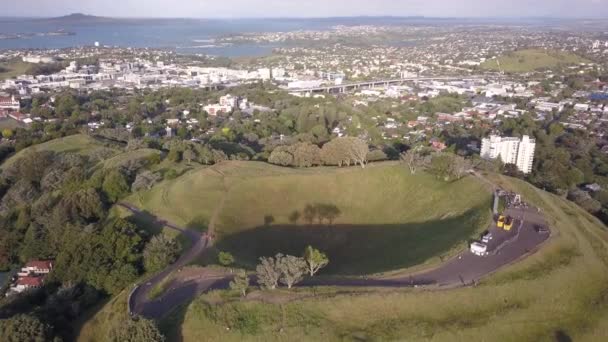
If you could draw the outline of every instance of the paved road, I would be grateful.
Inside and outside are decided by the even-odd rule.
[[[168,308],[169,300],[164,303],[160,304],[155,301],[148,301],[148,294],[152,288],[172,272],[177,270],[195,260],[201,254],[208,244],[208,239],[206,235],[196,231],[181,228],[174,224],[154,217],[158,223],[181,233],[191,241],[191,246],[176,262],[169,266],[159,273],[148,279],[135,288],[129,297],[129,309],[130,313],[153,317],[158,317],[162,310]],[[179,304],[179,300],[188,294],[188,284],[184,283],[180,294],[175,296],[172,307]],[[126,203],[119,203],[120,206],[136,214],[144,214],[138,208]],[[189,299],[194,296],[193,292]],[[166,313],[167,310],[161,313]]]
[[[547,226],[543,216],[534,208],[528,209],[510,209],[505,212],[516,219],[512,230],[508,232],[493,226],[489,229],[494,237],[488,245],[489,255],[482,257],[473,254],[467,250],[434,269],[415,274],[388,278],[342,277],[327,278],[321,277],[304,280],[299,286],[333,286],[400,287],[430,285],[445,286],[460,286],[473,284],[485,276],[527,255],[549,238],[550,233],[537,233],[534,228],[537,225]],[[132,313],[152,318],[160,318],[177,306],[187,302],[204,292],[211,289],[226,288],[231,279],[230,275],[220,271],[202,267],[189,277],[173,282],[170,289],[156,300],[148,300],[147,296],[150,290],[170,273],[193,261],[208,245],[207,237],[195,231],[180,228],[167,222],[159,220],[163,224],[184,234],[193,241],[193,245],[177,262],[137,287],[130,298],[129,306]],[[135,213],[141,212],[136,208],[127,204],[119,204]]]
[[[518,219],[514,222],[512,231],[507,232],[498,228],[494,224],[489,229],[494,237],[488,245],[489,255],[482,257],[473,254],[467,250],[437,268],[415,274],[378,279],[362,278],[349,278],[333,279],[313,278],[301,284],[309,286],[327,285],[334,286],[377,286],[398,287],[422,285],[457,286],[473,284],[485,276],[492,273],[502,267],[515,261],[533,251],[543,242],[549,238],[550,233],[537,233],[534,228],[537,224],[546,226],[546,222],[536,209],[509,209],[504,213]]]

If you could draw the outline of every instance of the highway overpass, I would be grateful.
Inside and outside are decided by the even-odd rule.
[[[291,93],[312,93],[325,92],[329,93],[333,92],[338,93],[342,93],[350,90],[364,88],[372,88],[380,86],[386,87],[392,85],[397,85],[413,81],[449,81],[472,80],[476,80],[490,78],[487,76],[463,76],[457,77],[438,76],[434,77],[417,77],[394,79],[376,80],[333,85],[305,88],[297,88],[285,89]]]

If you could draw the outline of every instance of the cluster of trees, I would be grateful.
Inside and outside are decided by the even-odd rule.
[[[401,154],[401,161],[408,167],[409,171],[413,174],[420,170],[425,171],[447,181],[461,179],[472,166],[471,162],[463,157],[452,153],[434,152],[428,149],[418,148],[413,148]]]
[[[48,284],[43,289],[18,296],[11,296],[0,301],[0,341],[57,341],[61,340],[68,341],[73,337],[72,332],[73,322],[83,316],[86,311],[95,305],[101,297],[98,291],[85,284],[72,285],[68,284],[61,286],[54,284]]]
[[[302,142],[286,146],[280,146],[274,149],[267,160],[271,163],[284,166],[307,167],[322,165],[344,166],[359,165],[364,168],[367,162],[370,151],[368,145],[364,140],[353,137],[339,137],[325,143],[321,149],[317,145],[307,142]]]
[[[164,144],[163,148],[169,151],[166,158],[174,162],[186,161],[188,163],[196,162],[203,165],[209,165],[221,162],[230,159],[229,154],[232,155],[237,154],[240,152],[232,153],[235,151],[226,148],[228,154],[222,150],[223,149],[217,149],[209,145],[177,140],[173,140]],[[249,159],[247,156],[242,159]]]
[[[143,253],[144,266],[147,271],[153,273],[161,270],[176,261],[180,253],[180,246],[177,241],[162,234],[160,234],[151,238],[144,248]]]
[[[290,288],[302,280],[306,274],[313,276],[322,268],[328,264],[329,260],[325,254],[309,245],[304,252],[303,257],[298,257],[290,255],[284,255],[280,253],[273,257],[264,257],[260,258],[260,262],[256,268],[257,281],[262,288],[269,289],[276,289],[280,283]]]
[[[69,336],[72,328],[68,323],[104,296],[117,294],[134,281],[145,271],[157,271],[175,260],[180,249],[176,241],[160,236],[153,237],[129,220],[109,216],[109,208],[123,197],[129,194],[134,180],[152,164],[148,157],[132,159],[108,168],[100,167],[99,161],[105,154],[85,156],[68,152],[33,151],[26,153],[3,167],[0,177],[0,268],[6,269],[33,259],[53,259],[55,267],[41,290],[15,297],[25,300],[15,309],[13,297],[0,301],[0,319],[10,317],[17,313],[31,315],[52,328],[50,333],[60,336]]]
[[[514,168],[506,167],[505,170],[509,175],[525,179],[539,188],[567,197],[604,221],[608,223],[608,191],[604,190],[608,188],[608,156],[600,150],[600,142],[584,130],[566,129],[559,123],[567,113],[567,109],[561,113],[554,113],[553,117],[545,122],[538,122],[525,115],[520,118],[505,120],[501,126],[503,132],[517,136],[525,134],[532,136],[536,139],[536,145],[533,169],[532,173],[528,175],[523,175]],[[583,185],[595,183],[600,185],[602,190],[590,193],[580,190]]]
[[[367,143],[359,138],[351,137],[340,137],[335,139],[334,139],[325,144],[321,150],[321,159],[325,165],[336,165],[340,167],[345,166],[355,165],[359,164],[363,169],[367,162],[367,158],[369,151],[369,147]]]
[[[305,249],[302,257],[298,257],[290,255],[278,254],[274,257],[261,257],[260,262],[256,268],[256,277],[258,285],[262,288],[267,289],[275,289],[281,284],[291,288],[303,279],[305,275],[314,276],[317,272],[328,264],[329,260],[326,254],[310,246]],[[238,270],[229,284],[230,289],[237,292],[245,297],[251,283],[250,278],[244,270]],[[229,252],[220,252],[217,259],[222,266],[231,266],[235,261],[234,257]]]
[[[301,142],[291,145],[285,145],[275,148],[268,159],[268,162],[274,164],[283,166],[306,167],[318,166],[322,164],[321,157],[321,150],[317,145],[307,142]]]
[[[291,148],[280,147],[273,159],[276,164],[293,166],[365,164],[366,159],[378,160],[386,158],[378,151],[367,157],[361,155],[366,148],[354,141],[349,148],[338,142],[329,144],[324,154],[313,146],[326,145],[332,138],[331,131],[339,125],[350,136],[365,136],[378,146],[384,144],[377,122],[371,119],[390,115],[394,111],[407,111],[407,106],[394,107],[387,101],[379,101],[367,107],[355,107],[347,102],[330,99],[297,98],[276,90],[272,86],[258,84],[231,88],[229,92],[233,95],[247,97],[251,102],[268,107],[266,111],[255,110],[247,115],[237,110],[229,118],[208,116],[201,108],[200,103],[214,102],[229,91],[210,92],[201,90],[176,88],[153,91],[140,90],[130,94],[118,89],[91,92],[86,94],[68,90],[50,95],[37,95],[30,101],[24,100],[22,111],[47,119],[57,119],[52,122],[34,122],[29,129],[17,128],[12,135],[17,151],[32,145],[87,129],[86,124],[91,120],[104,120],[104,127],[95,133],[111,140],[126,142],[137,141],[133,146],[142,146],[141,140],[149,147],[172,152],[162,144],[166,119],[183,117],[182,113],[187,110],[190,118],[196,118],[200,122],[192,129],[180,124],[173,139],[184,142],[194,138],[204,143],[174,148],[171,159],[210,164],[223,159],[254,160],[267,160],[274,149],[286,142],[290,144],[305,142],[310,144]],[[214,133],[199,132],[198,127],[204,129],[214,127]],[[124,129],[127,124],[134,126],[129,130]]]
[[[0,340],[10,342],[33,341],[31,342],[61,341],[61,338],[55,336],[52,329],[49,325],[44,323],[35,317],[23,314],[19,314],[10,318],[0,320]]]

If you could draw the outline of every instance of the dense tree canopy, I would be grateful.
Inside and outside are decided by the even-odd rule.
[[[180,250],[179,245],[175,240],[169,238],[162,234],[160,234],[153,237],[146,245],[143,253],[145,269],[152,273],[160,270],[172,263],[177,259]]]
[[[53,337],[52,328],[38,319],[29,315],[20,314],[10,318],[1,320],[0,321],[0,340],[8,342],[44,342],[53,341]]]

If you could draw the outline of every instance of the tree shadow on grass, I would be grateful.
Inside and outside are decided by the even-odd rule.
[[[160,233],[165,225],[165,222],[159,219],[154,215],[147,211],[133,212],[129,211],[130,214],[127,218],[128,221],[135,224],[139,227],[144,228],[149,234],[154,235]]]
[[[301,255],[307,245],[311,245],[327,253],[331,263],[322,271],[329,274],[359,275],[386,271],[414,266],[445,253],[460,243],[465,243],[485,220],[486,208],[475,208],[460,216],[439,220],[418,223],[365,225],[347,224],[326,225],[318,224],[286,225],[268,225],[254,228],[227,236],[216,243],[217,249],[229,251],[235,255],[239,264],[252,269],[260,256],[272,256],[278,253]]]
[[[565,332],[563,330],[559,330],[555,332],[555,341],[558,342],[572,342],[572,338]]]

